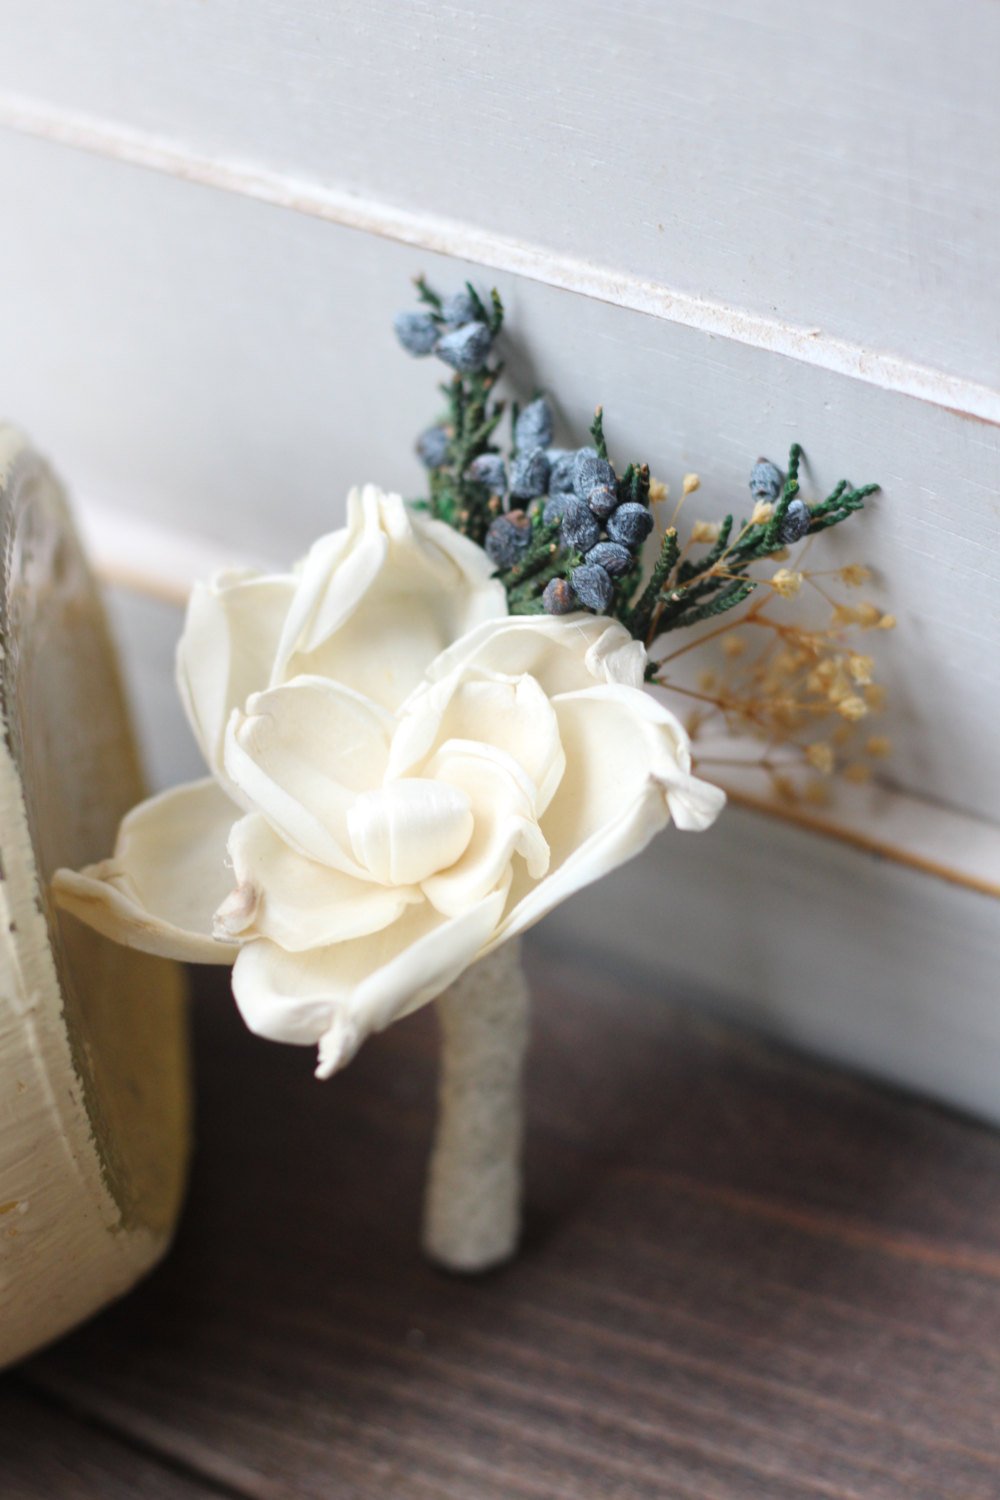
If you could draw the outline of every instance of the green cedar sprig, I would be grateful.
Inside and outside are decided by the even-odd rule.
[[[786,477],[770,517],[764,521],[744,520],[732,541],[733,516],[725,516],[715,543],[700,559],[685,559],[674,576],[664,579],[652,609],[634,621],[633,635],[645,627],[644,641],[649,647],[658,636],[695,625],[742,605],[757,586],[757,582],[745,576],[754,564],[765,562],[786,548],[781,536],[791,504],[799,494],[799,470],[804,449],[796,442],[790,448]],[[809,535],[837,524],[863,507],[865,499],[880,488],[875,483],[856,488],[841,480],[827,499],[810,508]]]

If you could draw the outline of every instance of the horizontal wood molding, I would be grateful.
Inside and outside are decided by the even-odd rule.
[[[989,423],[1000,426],[1000,390],[894,354],[833,336],[820,328],[799,325],[741,307],[693,295],[617,268],[584,260],[542,245],[429,213],[418,212],[315,180],[193,148],[116,121],[94,118],[8,93],[0,93],[0,128],[257,201],[497,271],[510,273],[556,288],[802,362]]]

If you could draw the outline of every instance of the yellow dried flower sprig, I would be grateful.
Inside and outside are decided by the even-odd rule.
[[[739,615],[729,616],[715,628],[662,659],[654,680],[670,691],[695,701],[684,717],[701,765],[720,764],[722,756],[698,756],[698,745],[722,725],[734,738],[761,740],[765,745],[757,759],[741,758],[735,764],[758,767],[769,779],[774,793],[783,800],[821,803],[828,799],[827,780],[838,775],[855,785],[871,778],[871,763],[892,753],[889,737],[867,731],[867,721],[884,707],[885,689],[874,680],[875,660],[852,638],[855,632],[893,628],[896,620],[871,602],[852,609],[832,598],[820,580],[831,575],[803,569],[791,575],[783,568],[762,583],[771,586]],[[804,584],[816,590],[831,608],[826,625],[814,626],[778,618],[769,607],[798,595]],[[712,642],[718,655],[715,664],[701,673],[696,690],[677,680],[670,666],[680,657]],[[835,572],[843,584],[853,588],[871,578],[870,568],[854,563]]]

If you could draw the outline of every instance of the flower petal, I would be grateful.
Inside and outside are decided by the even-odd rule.
[[[242,1016],[251,1030],[269,1039],[300,1044],[320,1042],[319,1076],[325,1077],[347,1062],[365,1037],[434,998],[450,985],[476,958],[493,933],[507,897],[503,889],[451,921],[442,919],[425,903],[411,908],[395,923],[375,936],[299,954],[291,954],[263,938],[242,947],[233,972],[233,991]]]
[[[237,944],[218,940],[212,936],[212,915],[233,883],[226,859],[226,840],[240,811],[212,779],[207,779],[169,790],[135,807],[121,823],[113,857],[80,871],[57,870],[51,885],[58,905],[106,936],[146,952],[177,959],[218,964],[232,963],[237,951]]]
[[[225,729],[234,707],[242,707],[250,694],[267,686],[279,637],[297,585],[293,575],[265,575],[248,572],[219,573],[208,584],[196,584],[189,600],[184,628],[176,653],[176,675],[182,703],[195,736],[210,769],[221,779],[225,777],[222,762]]]
[[[347,500],[347,526],[317,539],[302,563],[295,597],[286,619],[284,629],[273,660],[273,686],[309,668],[289,666],[294,657],[315,652],[355,610],[382,568],[388,549],[388,538],[381,524],[380,508],[374,488],[367,485],[362,493],[352,489]]]
[[[622,685],[610,684],[560,696],[554,702],[567,759],[567,771],[541,826],[553,854],[549,875],[534,885],[523,871],[516,871],[508,913],[498,930],[497,941],[525,930],[563,900],[641,852],[672,815],[679,828],[702,829],[710,825],[725,803],[723,791],[690,775],[690,750],[686,733],[673,714],[647,692]]]
[[[549,865],[549,849],[535,816],[533,787],[512,757],[485,744],[450,740],[435,756],[429,769],[438,781],[462,789],[472,810],[474,830],[469,846],[454,866],[423,881],[423,892],[439,911],[452,917],[511,881],[511,863],[516,853],[526,860],[528,873],[534,881],[545,875]]]
[[[552,799],[564,772],[565,760],[554,709],[537,681],[531,675],[511,678],[483,670],[459,668],[446,679],[412,695],[394,736],[387,773],[389,777],[412,773],[425,758],[447,741],[481,741],[516,760],[534,788],[534,814],[539,817]]]
[[[599,683],[619,682],[641,689],[647,660],[643,643],[633,640],[622,624],[590,614],[582,613],[566,616],[516,616],[483,622],[442,652],[427,668],[427,678],[435,683],[446,678],[459,667],[476,668],[515,677],[530,673],[549,698],[561,693],[583,689]]]
[[[392,720],[385,711],[350,689],[322,678],[304,676],[249,698],[246,713],[234,712],[226,736],[225,765],[230,778],[250,807],[261,812],[290,845],[308,858],[363,879],[371,878],[352,856],[346,814],[358,793],[380,784],[387,761]]]
[[[275,833],[262,814],[250,814],[235,824],[230,833],[229,848],[236,888],[216,913],[215,932],[243,941],[264,936],[293,952],[345,942],[374,933],[394,922],[408,905],[422,902],[421,892],[413,886],[386,887],[359,879],[302,857]]]
[[[379,881],[392,886],[415,884],[438,871],[450,867],[464,852],[473,833],[473,819],[468,796],[459,788],[444,781],[421,778],[404,778],[358,796],[348,811],[347,819],[353,850],[360,863]]]
[[[319,540],[305,562],[300,587],[278,650],[273,680],[276,684],[302,672],[329,677],[394,709],[422,679],[427,665],[447,643],[482,621],[507,614],[506,594],[483,550],[442,523],[410,510],[399,495],[387,495],[373,485],[349,495],[347,530]]]

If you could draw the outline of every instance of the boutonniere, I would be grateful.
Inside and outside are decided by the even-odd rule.
[[[766,459],[751,465],[748,515],[679,527],[682,506],[699,482],[687,475],[676,510],[644,461],[614,462],[599,409],[584,446],[556,447],[553,406],[543,393],[512,411],[506,452],[499,441],[507,413],[499,392],[503,311],[496,293],[485,303],[471,286],[445,299],[418,280],[421,305],[395,320],[403,348],[448,367],[442,416],[416,443],[428,477],[427,495],[409,503],[370,484],[348,495],[346,526],[316,541],[304,559],[281,573],[223,572],[194,588],[176,658],[179,695],[206,762],[207,777],[147,800],[124,818],[112,856],[82,871],[58,871],[53,886],[62,907],[117,941],[172,958],[231,965],[234,998],[248,1026],[264,1038],[317,1046],[319,1078],[347,1064],[368,1035],[440,997],[445,1043],[440,1120],[429,1185],[425,1245],[439,1261],[466,1270],[494,1264],[514,1248],[519,1214],[520,1074],[528,1002],[515,940],[557,904],[641,852],[668,823],[685,832],[709,828],[726,797],[693,763],[692,746],[714,720],[762,739],[766,775],[792,789],[797,766],[826,774],[844,757],[844,738],[875,705],[871,658],[844,641],[844,629],[891,623],[873,606],[831,605],[841,615],[819,627],[772,613],[808,583],[828,592],[794,557],[803,542],[857,512],[876,487],[839,484],[827,498],[809,502],[800,489],[801,449],[794,445],[783,472]],[[692,686],[675,665],[692,644],[721,656]]]

